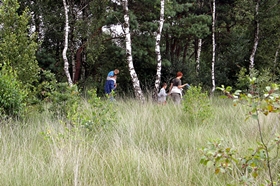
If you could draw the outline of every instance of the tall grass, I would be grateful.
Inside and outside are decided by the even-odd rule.
[[[199,164],[201,154],[200,149],[211,139],[224,139],[228,144],[237,149],[242,153],[246,153],[246,149],[253,146],[259,139],[256,121],[250,119],[245,122],[245,110],[240,106],[234,107],[230,101],[216,98],[211,101],[214,112],[212,117],[203,123],[193,123],[188,120],[188,114],[183,111],[181,106],[176,106],[171,103],[164,105],[158,105],[148,101],[144,105],[133,100],[119,101],[114,104],[117,110],[117,122],[108,129],[93,133],[69,129],[58,119],[51,118],[47,112],[42,113],[32,112],[25,122],[20,121],[6,122],[2,121],[0,128],[1,151],[0,162],[0,185],[41,186],[59,185],[63,186],[116,185],[184,185],[223,186],[229,182],[229,177],[216,175],[213,170]],[[262,121],[267,137],[271,136],[271,132],[279,132],[279,126],[270,124],[277,122],[272,118]]]

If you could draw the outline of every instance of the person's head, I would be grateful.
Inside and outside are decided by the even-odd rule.
[[[162,86],[162,88],[166,89],[167,87],[167,83],[163,83]]]
[[[181,78],[183,75],[183,73],[179,71],[180,72],[177,72],[176,76],[177,78]]]
[[[114,74],[119,74],[119,70],[117,69],[115,69],[114,72]]]

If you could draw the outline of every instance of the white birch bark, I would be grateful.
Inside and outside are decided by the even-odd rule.
[[[215,81],[215,53],[216,49],[215,36],[215,30],[216,14],[216,5],[215,0],[213,0],[213,4],[212,19],[212,43],[213,47],[212,56],[212,93],[214,92],[216,88]]]
[[[196,72],[197,78],[199,76],[200,66],[200,60],[202,45],[202,39],[199,39],[198,42],[197,54],[196,65]]]
[[[255,64],[254,61],[255,56],[257,49],[259,38],[259,22],[257,17],[259,9],[259,0],[256,2],[255,13],[255,31],[254,42],[252,50],[250,57],[250,64],[249,68],[250,72],[250,75],[252,75],[252,69],[253,69]]]
[[[130,27],[128,11],[128,0],[122,0],[124,13],[124,31],[126,38],[125,36],[126,50],[126,54],[129,71],[131,76],[134,89],[135,97],[143,102],[144,101],[144,97],[143,94],[137,74],[134,68],[132,55],[131,40],[130,31],[129,27]]]
[[[155,47],[155,50],[157,62],[157,70],[156,74],[155,87],[153,93],[153,99],[156,100],[157,100],[158,94],[157,94],[159,90],[160,86],[161,78],[161,74],[162,62],[160,50],[160,44],[161,36],[164,20],[164,10],[165,0],[161,0],[160,18],[159,22],[159,26],[157,31]]]
[[[68,12],[68,8],[66,2],[66,0],[63,0],[64,7],[65,13],[65,41],[64,48],[62,53],[64,62],[64,70],[67,77],[68,83],[71,87],[73,84],[69,70],[69,65],[68,60],[66,55],[68,47],[68,37],[69,33]]]

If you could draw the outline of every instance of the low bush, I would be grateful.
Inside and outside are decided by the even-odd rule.
[[[10,69],[6,69],[6,67],[2,67],[2,69],[0,72],[0,106],[1,104],[0,111],[0,116],[3,117],[13,117],[18,116],[23,113],[24,109],[25,109],[26,103],[27,92],[23,87],[19,81],[15,78],[16,74]]]

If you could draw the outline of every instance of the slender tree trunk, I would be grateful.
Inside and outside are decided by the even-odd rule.
[[[161,77],[162,59],[161,61],[160,44],[161,36],[164,20],[164,10],[165,0],[161,0],[160,18],[159,25],[157,32],[156,39],[155,50],[157,61],[157,69],[156,76],[155,85],[152,97],[153,97],[153,100],[156,101],[158,97],[158,92],[160,87]]]
[[[75,68],[74,81],[74,83],[77,83],[80,77],[81,70],[82,64],[82,53],[84,49],[84,46],[81,46],[76,52]]]
[[[202,43],[202,39],[199,39],[198,42],[197,54],[196,65],[196,73],[197,77],[199,77],[200,65],[200,59],[201,53]]]
[[[279,44],[276,50],[274,58],[273,69],[273,73],[272,80],[274,80],[275,74],[276,76],[275,71],[277,67],[277,61],[279,53],[280,45],[280,44]]]
[[[69,72],[69,65],[68,60],[66,55],[68,47],[68,37],[69,31],[68,14],[68,8],[66,2],[66,0],[63,0],[64,7],[65,11],[65,43],[62,55],[63,55],[64,65],[64,70],[67,77],[68,83],[71,87],[73,84],[70,73]]]
[[[75,80],[74,79],[76,70],[75,65],[75,59],[76,55],[75,46],[76,45],[74,40],[75,36],[74,35],[75,31],[75,27],[73,26],[70,26],[70,44],[71,43],[70,47],[71,59],[72,69],[72,73],[71,78],[72,76],[73,83],[75,83]],[[68,2],[68,6],[70,6],[69,11],[71,12],[69,12],[73,19],[73,20],[77,20],[76,11],[74,11],[75,7],[74,9],[75,6],[73,1],[69,0]],[[71,25],[71,23],[70,21],[70,25]],[[72,24],[73,25],[73,22]]]
[[[130,31],[129,27],[130,27],[129,21],[128,8],[128,0],[122,0],[124,13],[124,31],[126,38],[125,37],[126,47],[126,54],[129,71],[131,76],[134,89],[135,97],[143,102],[144,102],[144,98],[143,94],[137,74],[134,68],[132,56],[131,40]]]
[[[259,8],[259,4],[260,0],[257,0],[255,10],[255,29],[254,38],[254,42],[252,50],[250,57],[250,64],[249,68],[250,72],[249,72],[251,77],[252,75],[252,71],[254,67],[255,64],[254,61],[255,56],[257,49],[259,38],[259,22],[257,17],[258,15]]]
[[[213,4],[212,17],[212,43],[213,47],[212,56],[212,87],[213,85],[211,93],[212,92],[213,94],[216,88],[215,81],[215,54],[216,50],[215,35],[215,30],[216,14],[216,5],[215,0],[213,0]]]

